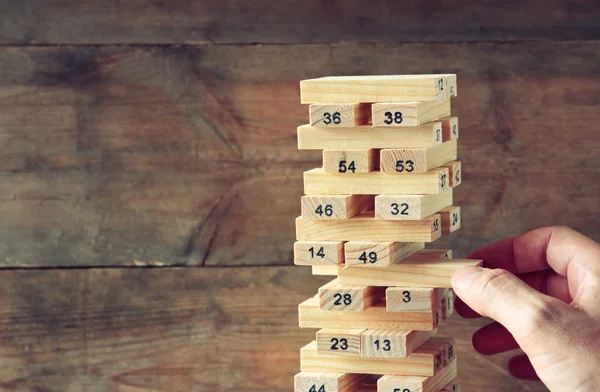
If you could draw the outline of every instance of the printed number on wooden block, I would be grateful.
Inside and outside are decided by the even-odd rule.
[[[363,384],[367,380],[368,376],[359,374],[339,373],[309,372],[302,372],[295,375],[294,380],[294,392],[354,392],[356,388]]]
[[[460,229],[461,225],[461,221],[460,206],[452,206],[443,209],[440,211],[442,224],[442,233],[450,233]]]
[[[458,374],[456,363],[454,363],[449,366],[442,369],[432,376],[428,377],[419,377],[401,376],[385,375],[378,380],[377,392],[437,392],[452,380],[455,380]]]
[[[381,300],[385,294],[384,288],[379,287],[357,286],[345,286],[340,284],[324,285],[319,290],[319,294],[320,308],[324,310],[335,311],[362,312]]]
[[[375,217],[386,220],[419,220],[436,213],[444,208],[452,205],[453,199],[453,192],[450,190],[446,190],[437,194],[429,195],[379,195],[375,197]]]
[[[371,109],[369,104],[363,103],[352,103],[348,104],[310,104],[310,125],[317,127],[343,127],[358,126],[368,124],[370,120]]]
[[[351,241],[346,243],[344,247],[345,251],[345,264],[348,266],[363,266],[386,267],[395,264],[419,251],[424,249],[425,244],[422,242],[411,243],[395,242],[377,242],[355,241]]]
[[[379,165],[379,150],[371,149],[327,149],[323,151],[323,171],[327,173],[354,174],[352,173],[366,173],[371,172],[377,169]]]
[[[373,208],[374,204],[374,197],[370,195],[310,195],[301,197],[302,217],[306,219],[331,220],[342,220],[351,218],[365,211]]]
[[[367,330],[361,334],[361,356],[366,357],[397,358],[405,358],[412,353],[427,340],[434,335],[436,331],[413,331],[391,330]]]
[[[380,152],[380,168],[381,172],[400,173],[426,172],[457,159],[457,140],[452,140],[444,143],[437,146],[425,149],[382,149]]]
[[[449,290],[447,294],[443,297],[441,303],[442,317],[443,319],[447,319],[453,315],[454,311],[454,306],[455,296],[453,290]]]
[[[357,356],[361,356],[361,334],[365,329],[321,329],[316,333],[317,349],[318,353],[324,355],[336,355]]]
[[[442,138],[443,142],[458,139],[459,135],[458,118],[456,117],[449,117],[439,120],[442,124]]]
[[[394,127],[401,126],[416,126],[438,120],[451,115],[450,99],[443,100],[416,102],[382,103],[376,103],[372,105],[372,122],[374,126],[390,126]]]
[[[440,392],[460,392],[460,385],[458,379],[455,379],[440,390]]]
[[[332,265],[336,266],[344,262],[344,243],[340,241],[297,241],[294,245],[294,265]]]
[[[449,177],[450,181],[449,185],[453,188],[459,185],[462,181],[461,166],[461,162],[459,161],[452,161],[442,165],[442,167],[447,168],[449,172]]]
[[[388,313],[389,312],[422,311],[435,311],[439,302],[441,299],[439,296],[442,289],[436,288],[394,287],[388,287],[386,290],[386,305]]]
[[[455,350],[455,339],[452,338],[434,337],[425,342],[421,347],[424,349],[429,349],[434,350],[441,349],[442,357],[441,355],[442,367],[446,367],[452,363],[456,357]]]

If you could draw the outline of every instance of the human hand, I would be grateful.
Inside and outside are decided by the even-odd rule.
[[[457,295],[463,302],[457,299],[456,310],[461,316],[469,318],[482,316],[492,317],[496,322],[479,329],[473,336],[473,347],[482,354],[490,355],[520,348],[527,354],[514,356],[509,363],[509,371],[516,377],[524,379],[539,379],[553,392],[600,391],[600,244],[567,227],[550,227],[535,230],[520,236],[504,239],[475,251],[469,258],[483,259],[485,268],[465,267],[456,272],[451,281]]]

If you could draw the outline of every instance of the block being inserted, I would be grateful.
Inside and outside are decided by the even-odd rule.
[[[442,124],[442,141],[444,142],[452,140],[458,139],[459,135],[458,117],[447,117],[439,120]]]
[[[345,285],[383,286],[384,287],[430,287],[451,288],[451,277],[457,270],[465,266],[482,266],[482,260],[462,259],[441,259],[422,260],[417,260],[411,261],[405,260],[401,263],[392,265],[386,268],[364,267],[360,268],[350,267],[345,267],[338,270],[339,283]]]
[[[320,127],[345,127],[365,125],[371,122],[371,111],[370,104],[366,103],[352,103],[344,104],[330,103],[328,104],[311,104],[309,108],[311,126]]]
[[[392,329],[390,330],[366,330],[361,335],[361,357],[367,357],[390,358],[405,358],[411,354],[425,342],[436,334],[437,330],[427,331],[409,331]]]
[[[353,127],[322,128],[303,125],[297,128],[298,149],[370,149],[393,148],[428,148],[442,143],[442,122],[434,122],[415,127],[392,128],[388,127],[373,127],[368,125]]]
[[[457,159],[457,140],[451,140],[440,145],[425,149],[382,149],[380,152],[380,168],[381,172],[398,173],[423,173]]]
[[[322,168],[318,168],[304,172],[304,190],[307,195],[330,195],[334,194],[383,195],[437,194],[450,187],[448,180],[449,172],[447,168],[437,168],[424,173],[406,173],[402,175],[380,172],[356,173],[350,176],[340,173],[325,173]]]
[[[361,334],[366,330],[362,329],[321,329],[316,334],[317,350],[320,355],[332,355],[355,356],[361,356]]]
[[[430,376],[434,375],[434,355],[429,351],[418,349],[412,354],[405,358],[372,358],[332,355],[318,355],[316,342],[314,341],[301,349],[301,371],[328,372],[342,372],[346,373],[406,375]]]
[[[343,241],[371,241],[394,242],[431,242],[441,237],[441,222],[439,214],[434,214],[421,220],[386,221],[374,218],[373,214],[366,214],[347,220],[306,220],[299,216],[296,220],[296,235],[298,241],[332,241],[336,240]]]
[[[344,262],[344,243],[341,241],[297,241],[294,245],[294,264],[297,265],[311,266],[322,265],[324,266],[329,265],[336,266]]]
[[[442,167],[448,169],[449,173],[449,186],[453,188],[457,186],[462,182],[461,165],[461,161],[453,161],[442,165]]]
[[[308,195],[301,198],[302,217],[305,219],[330,220],[343,220],[351,218],[373,208],[374,204],[374,196],[370,195]]]
[[[437,288],[402,287],[388,287],[386,290],[386,305],[388,313],[389,312],[424,311],[433,312],[441,302],[441,289]]]
[[[461,216],[460,211],[461,211],[459,206],[450,206],[439,211],[441,215],[442,225],[442,233],[451,233],[461,228]]]
[[[457,364],[455,361],[454,363],[438,372],[434,375],[429,377],[399,376],[385,375],[379,379],[377,385],[378,385],[377,392],[403,392],[407,391],[414,392],[437,392],[453,381],[457,376]]]
[[[453,193],[451,189],[447,189],[437,194],[427,195],[379,195],[374,198],[375,210],[375,216],[380,219],[389,220],[419,220],[436,213],[443,209],[452,205],[453,201]]]
[[[331,102],[342,103],[365,102],[397,102],[443,100],[457,95],[455,74],[440,74],[438,75],[380,75],[358,76],[333,76],[302,80],[300,84],[301,102],[305,104],[312,103],[327,103]]]
[[[408,126],[416,126],[438,120],[451,115],[451,109],[450,98],[444,100],[440,100],[416,102],[376,103],[372,104],[372,124],[375,126],[389,126],[393,127]]]
[[[327,311],[320,308],[319,303],[319,299],[314,297],[308,299],[299,305],[298,309],[299,325],[302,328],[322,328],[345,329],[395,329],[429,331],[438,327],[438,320],[434,312],[413,311],[405,312],[386,312],[385,303],[379,303],[367,309],[363,312]]]
[[[379,242],[357,241],[351,241],[344,244],[345,260],[345,265],[358,267],[363,266],[386,267],[398,263],[403,260],[419,251],[424,249],[425,244],[421,242],[407,243],[409,242]]]
[[[374,304],[381,301],[385,295],[385,290],[381,287],[355,286],[347,286],[339,284],[328,284],[319,288],[319,293],[320,309],[329,311],[363,312]]]
[[[367,380],[370,376],[358,374],[340,373],[308,372],[302,372],[295,375],[294,380],[294,392],[353,392]]]
[[[379,150],[373,149],[327,149],[323,151],[323,171],[327,173],[353,174],[358,173],[366,173],[378,170],[379,166]]]

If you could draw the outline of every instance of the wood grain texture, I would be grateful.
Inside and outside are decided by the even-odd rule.
[[[296,126],[307,122],[307,108],[299,104],[298,80],[327,74],[410,73],[446,70],[460,74],[461,94],[453,100],[453,113],[460,118],[459,155],[465,167],[464,183],[455,190],[454,202],[464,207],[462,231],[440,240],[440,247],[453,249],[459,258],[491,240],[550,224],[567,224],[599,241],[600,226],[594,214],[599,208],[600,175],[593,168],[600,153],[597,134],[600,73],[600,43],[515,43],[469,43],[302,45],[159,47],[77,47],[3,48],[0,52],[0,162],[2,187],[0,209],[0,259],[5,266],[172,265],[228,265],[291,264],[295,217],[300,214],[299,200],[302,194],[302,172],[321,164],[319,151],[297,151]]]
[[[351,241],[344,244],[344,264],[348,266],[362,267],[360,266],[386,267],[398,263],[416,253],[424,249],[425,244],[422,242],[380,242],[355,241]]]
[[[363,212],[374,208],[374,197],[371,195],[306,195],[301,197],[301,204],[302,218],[307,219],[341,220],[351,218]]]
[[[296,241],[294,244],[294,264],[306,266],[311,265],[327,265],[336,266],[345,262],[345,258],[344,243],[341,241]]]
[[[294,374],[300,371],[298,350],[314,338],[315,330],[299,330],[296,315],[298,303],[315,292],[328,279],[311,276],[308,268],[292,267],[176,269],[0,270],[0,301],[3,311],[0,315],[2,375],[1,388],[18,391],[167,392],[208,391],[237,392],[274,392],[292,390]],[[477,327],[486,324],[485,320],[466,320],[454,317],[443,324],[438,333],[456,337],[464,390],[483,390],[501,392],[510,390],[545,391],[540,385],[517,381],[506,374],[503,361],[507,356],[487,357],[475,353],[471,346],[471,335]]]
[[[457,159],[457,140],[450,140],[437,146],[426,149],[382,149],[380,152],[380,170],[383,172],[396,172],[400,173],[419,172],[426,172]]]
[[[361,356],[361,334],[365,329],[322,329],[316,332],[317,354],[350,356]]]
[[[375,207],[375,214],[377,218],[388,220],[401,220],[422,219],[432,214],[436,213],[442,209],[451,205],[453,201],[453,190],[449,189],[434,195],[380,195],[376,196],[374,201]]]
[[[404,126],[418,126],[429,122],[436,121],[451,115],[451,106],[450,99],[444,100],[413,102],[379,103],[374,103],[371,107],[372,112],[371,121],[374,126],[389,126],[393,127]]]
[[[315,391],[324,390],[327,392],[353,392],[368,380],[369,376],[365,375],[344,373],[303,372],[294,375],[294,392],[310,392],[314,388]]]
[[[323,171],[327,173],[343,173],[349,175],[349,176],[355,173],[367,173],[379,169],[380,163],[379,159],[380,151],[373,149],[327,149],[323,151]]]
[[[309,105],[309,111],[310,125],[314,127],[351,127],[365,125],[371,122],[371,105],[367,103],[351,103],[347,104],[331,103],[329,104],[313,104]]]
[[[457,0],[443,2],[411,0],[400,3],[390,0],[378,0],[368,3],[353,1],[342,5],[314,0],[305,1],[295,0],[284,3],[273,1],[238,2],[233,0],[192,2],[184,0],[150,2],[139,0],[115,3],[69,0],[60,2],[36,0],[23,1],[5,0],[0,5],[0,14],[4,20],[0,25],[0,43],[123,44],[176,44],[205,42],[220,43],[290,43],[372,41],[510,41],[550,39],[563,40],[599,39],[598,7],[594,1],[573,2],[560,0],[549,3],[542,0],[506,4],[490,0],[466,4]]]

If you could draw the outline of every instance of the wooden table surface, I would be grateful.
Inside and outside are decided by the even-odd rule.
[[[428,73],[458,73],[458,96],[451,104],[460,121],[459,155],[463,163],[463,184],[456,189],[455,201],[462,206],[463,228],[435,245],[452,248],[459,258],[489,241],[545,225],[566,224],[599,241],[600,174],[598,170],[600,110],[600,6],[597,1],[462,2],[456,1],[289,1],[179,0],[79,1],[5,0],[0,2],[0,289],[0,391],[127,391],[292,391],[292,375],[298,371],[298,349],[313,337],[315,331],[297,329],[296,306],[327,280],[310,276],[306,268],[291,266],[295,216],[299,216],[303,171],[320,166],[320,151],[297,151],[295,128],[308,121],[308,107],[300,105],[298,80],[325,75]],[[485,321],[466,321],[456,317],[440,332],[459,337],[460,372],[466,391],[543,391],[541,384],[517,382],[506,373],[503,356],[487,358],[472,352],[469,335]]]

